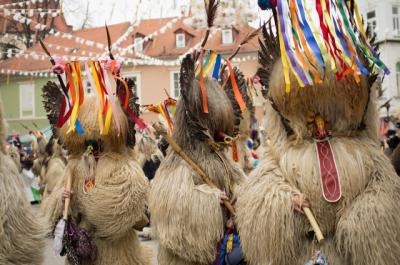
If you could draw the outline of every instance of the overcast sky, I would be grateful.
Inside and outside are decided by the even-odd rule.
[[[88,23],[92,26],[102,26],[106,21],[108,25],[126,21],[131,21],[138,17],[143,18],[153,18],[178,15],[181,9],[188,6],[189,0],[63,0],[63,9],[68,23],[72,24],[76,28],[80,28],[84,22],[84,18],[89,14],[89,19]]]
[[[80,29],[88,16],[87,27],[103,26],[106,21],[108,25],[127,21],[135,21],[136,18],[154,18],[170,16],[177,16],[182,10],[187,10],[190,2],[190,0],[62,0],[64,13],[68,23],[74,26],[74,29]],[[257,9],[257,0],[247,0],[254,3],[255,9]],[[264,14],[259,16],[265,18]],[[204,0],[196,0],[201,2]],[[258,20],[255,24],[259,24]]]

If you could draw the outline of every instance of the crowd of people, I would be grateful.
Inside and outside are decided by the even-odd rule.
[[[397,207],[400,196],[400,180],[388,156],[381,150],[376,119],[378,112],[372,88],[378,82],[375,67],[387,70],[376,53],[376,46],[366,40],[354,1],[318,1],[315,12],[322,24],[315,25],[305,14],[311,10],[309,1],[258,1],[261,9],[272,9],[276,33],[269,23],[246,38],[260,36],[259,68],[252,78],[246,79],[238,67],[232,67],[229,59],[222,59],[222,55],[205,47],[218,7],[218,0],[205,1],[209,28],[200,48],[182,59],[180,74],[180,96],[168,124],[146,124],[140,119],[141,107],[136,103],[135,82],[120,75],[120,66],[110,51],[110,59],[84,63],[53,61],[60,83],[49,81],[43,88],[43,101],[52,130],[52,137],[48,140],[40,133],[33,133],[29,154],[25,154],[18,139],[6,149],[4,115],[0,110],[0,264],[42,264],[46,237],[54,237],[54,253],[66,257],[66,264],[75,265],[140,265],[151,264],[152,250],[140,242],[138,234],[158,240],[158,265],[258,265],[313,264],[390,265],[400,263],[400,214]],[[40,180],[42,198],[40,215],[35,216],[24,194],[21,175],[24,169],[30,169]],[[263,96],[264,118],[257,123],[254,117],[254,104],[246,88],[258,82]],[[400,139],[389,130],[386,142],[394,162]],[[98,93],[85,95],[81,76],[83,67]],[[296,50],[290,49],[289,42],[298,45]],[[315,34],[317,25],[324,34]]]

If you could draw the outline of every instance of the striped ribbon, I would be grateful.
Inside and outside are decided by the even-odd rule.
[[[343,0],[317,0],[313,1],[301,0],[278,0],[276,5],[278,35],[284,76],[286,93],[290,92],[290,85],[289,71],[293,74],[300,87],[319,83],[324,79],[326,66],[328,61],[338,80],[350,75],[359,83],[361,74],[368,76],[371,72],[362,63],[358,50],[362,51],[361,55],[369,60],[375,66],[383,70],[386,75],[390,73],[385,64],[380,60],[378,55],[368,42],[357,4],[354,4],[354,16]]]

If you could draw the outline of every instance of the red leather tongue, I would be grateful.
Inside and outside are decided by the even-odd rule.
[[[329,202],[337,202],[341,198],[342,194],[340,183],[340,178],[337,169],[333,152],[329,140],[315,142],[317,155],[319,163],[320,174],[321,182],[321,186],[324,199]]]

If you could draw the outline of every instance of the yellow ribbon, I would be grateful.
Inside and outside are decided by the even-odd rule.
[[[70,88],[72,101],[73,107],[71,115],[69,128],[67,132],[67,134],[71,133],[71,132],[75,131],[75,124],[77,119],[79,107],[79,91],[76,91],[76,87],[74,81],[71,71],[71,69],[75,72],[73,64],[68,63],[67,66],[66,70],[68,81]]]
[[[309,24],[313,32],[313,36],[314,35],[318,46],[321,51],[321,55],[322,55],[324,61],[327,62],[328,53],[326,48],[324,44],[325,41],[318,30],[310,15],[311,13],[310,9],[305,6],[307,5],[304,5],[306,12],[307,20],[312,22]],[[329,54],[329,59],[331,62],[331,66],[333,71],[335,71],[336,70],[334,60],[332,62],[332,59],[330,55]],[[321,37],[323,41],[321,43]],[[316,1],[312,1],[313,3]]]
[[[98,111],[98,121],[100,129],[100,133],[103,134],[104,127],[103,120],[103,116],[102,111],[105,105],[105,100],[103,91],[102,91],[98,75],[95,68],[95,64],[92,60],[90,63],[90,68],[95,84],[96,91],[97,91],[100,97],[101,102],[101,106]]]
[[[278,22],[278,31],[280,47],[281,58],[284,72],[285,88],[286,93],[289,93],[290,91],[290,79],[289,74],[288,59],[289,61],[287,54],[286,55],[284,44],[279,20],[279,16],[277,16]]]

